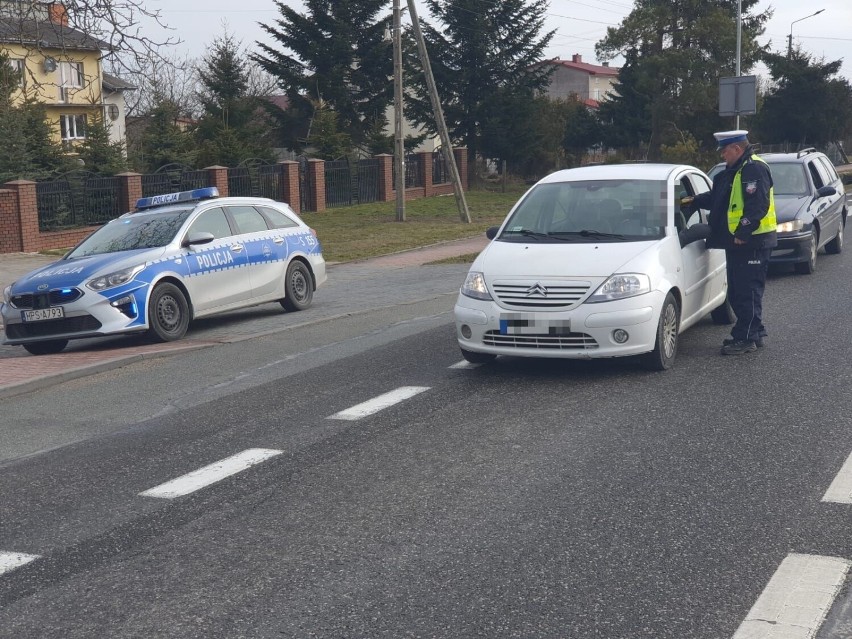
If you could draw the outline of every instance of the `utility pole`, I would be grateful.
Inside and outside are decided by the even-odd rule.
[[[393,0],[393,35],[394,94],[395,129],[394,152],[396,205],[396,221],[405,221],[405,169],[403,129],[402,74],[401,21],[400,0]]]
[[[408,6],[417,43],[419,56],[425,75],[434,115],[441,140],[442,152],[452,180],[461,221],[467,223],[471,222],[470,216],[460,179],[442,109],[430,65],[427,51],[420,27],[414,0],[407,0]]]

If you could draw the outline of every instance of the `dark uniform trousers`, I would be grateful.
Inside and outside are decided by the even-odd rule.
[[[771,248],[726,250],[728,289],[728,298],[737,318],[736,323],[730,332],[734,340],[749,340],[756,341],[767,334],[762,321],[762,302]]]

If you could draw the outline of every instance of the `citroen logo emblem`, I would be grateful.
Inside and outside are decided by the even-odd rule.
[[[547,297],[548,292],[546,288],[538,282],[526,290],[526,297],[540,296],[541,297]]]

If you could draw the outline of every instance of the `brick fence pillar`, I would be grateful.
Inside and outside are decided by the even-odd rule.
[[[381,202],[387,202],[395,199],[393,180],[393,156],[388,154],[380,154],[375,156],[379,163],[378,174],[378,189],[377,200]]]
[[[228,168],[222,166],[214,165],[204,169],[208,174],[208,186],[217,188],[220,196],[225,197],[229,196],[228,177]]]
[[[307,170],[309,174],[307,182],[310,184],[310,191],[307,195],[308,208],[316,212],[321,212],[326,210],[326,202],[324,160],[316,159],[308,159]]]
[[[0,227],[3,231],[3,239],[0,243],[3,252],[36,252],[41,249],[40,240],[36,188],[36,183],[28,180],[15,180],[2,185],[3,190],[0,199]],[[5,235],[8,228],[9,234]]]
[[[466,191],[469,190],[468,161],[468,153],[466,147],[459,147],[454,149],[454,156],[460,178],[461,185],[462,189]]]
[[[143,197],[142,192],[142,175],[137,173],[130,172],[126,172],[115,175],[120,180],[119,201],[119,211],[123,213],[136,210],[136,201]]]
[[[301,208],[299,174],[299,163],[294,161],[282,161],[277,163],[280,171],[281,178],[280,201],[288,203],[293,210],[298,214]]]
[[[433,195],[433,152],[427,151],[422,152],[418,152],[420,167],[420,177],[424,192],[424,197],[429,197]]]

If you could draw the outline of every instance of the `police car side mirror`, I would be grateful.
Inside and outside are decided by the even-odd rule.
[[[493,240],[496,236],[499,230],[499,226],[491,226],[493,227],[489,227],[486,231],[486,236],[489,240]]]
[[[184,240],[183,245],[185,247],[210,243],[216,238],[211,232],[194,232],[189,234],[187,238]]]

